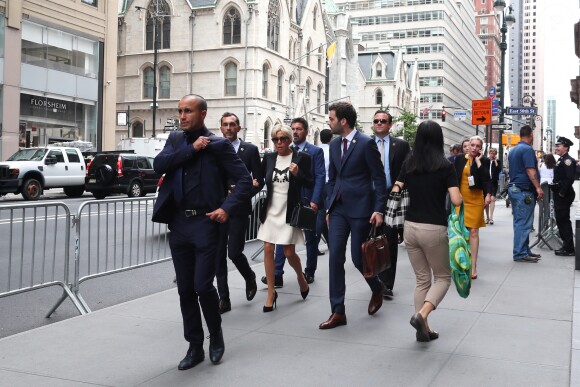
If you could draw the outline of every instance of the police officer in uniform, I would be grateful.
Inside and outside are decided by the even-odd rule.
[[[575,176],[576,162],[569,154],[569,148],[573,145],[572,141],[564,137],[559,137],[556,143],[555,153],[560,156],[554,171],[554,176],[552,188],[554,192],[554,198],[555,216],[560,236],[563,242],[562,248],[555,251],[555,254],[561,256],[575,256],[572,226],[570,218],[570,208],[575,196],[575,192],[573,188],[573,184]]]

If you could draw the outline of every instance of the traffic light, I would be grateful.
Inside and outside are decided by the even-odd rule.
[[[445,110],[444,109],[441,113],[441,116],[442,122],[445,122],[446,118],[446,114],[447,114]]]
[[[503,97],[502,90],[502,85],[499,81],[496,86],[496,95],[499,96]]]

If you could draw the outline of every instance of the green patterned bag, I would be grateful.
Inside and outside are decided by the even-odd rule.
[[[466,299],[470,293],[471,281],[471,274],[472,264],[469,240],[469,232],[465,226],[464,219],[464,205],[462,201],[458,215],[453,205],[451,203],[451,211],[448,220],[449,255],[452,279],[460,296]]]

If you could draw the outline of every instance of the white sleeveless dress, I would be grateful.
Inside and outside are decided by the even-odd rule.
[[[260,227],[258,233],[257,238],[265,242],[282,245],[295,244],[305,244],[305,240],[301,229],[293,227],[286,223],[287,202],[289,186],[289,168],[292,158],[292,154],[285,156],[277,155],[276,164],[272,178],[272,197],[267,209],[267,216],[265,221]]]

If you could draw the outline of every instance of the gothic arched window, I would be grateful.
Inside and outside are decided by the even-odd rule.
[[[225,96],[233,96],[237,95],[237,66],[234,62],[230,62],[225,65]]]
[[[147,8],[146,23],[146,50],[153,50],[155,40],[157,41],[158,48],[165,49],[170,49],[171,12],[166,0],[156,0],[150,2]],[[157,32],[157,39],[154,38]]]
[[[268,8],[267,41],[267,47],[278,52],[279,48],[280,22],[280,6],[278,0],[270,0]]]
[[[239,44],[241,41],[241,18],[239,13],[235,7],[230,7],[226,12],[223,21],[223,45],[234,44]]]

